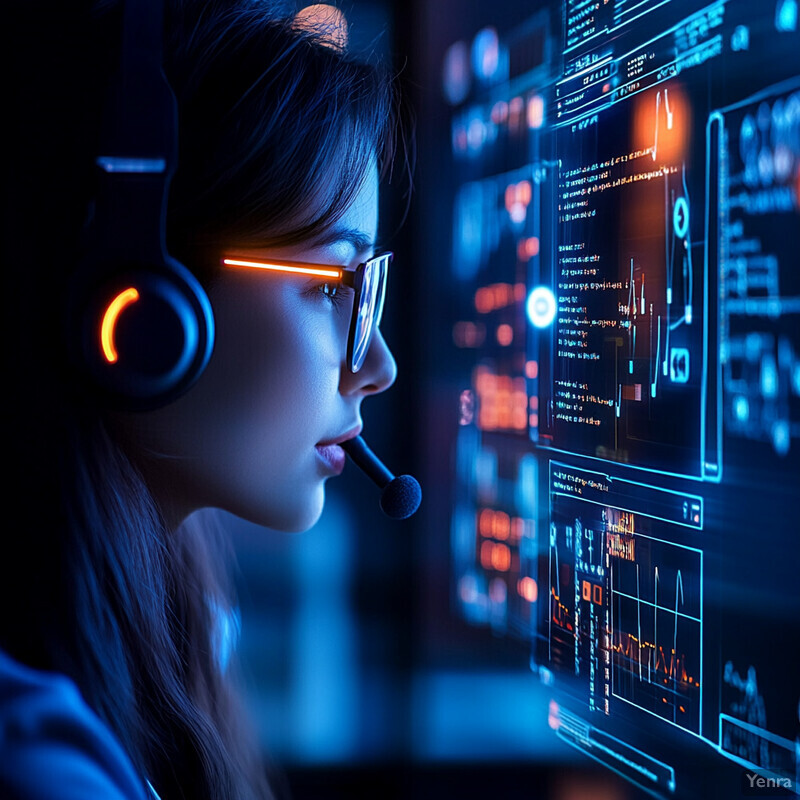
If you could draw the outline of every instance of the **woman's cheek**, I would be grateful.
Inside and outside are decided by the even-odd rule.
[[[320,374],[324,371],[338,371],[345,357],[347,345],[347,337],[349,317],[349,308],[347,304],[340,306],[332,306],[330,302],[322,297],[311,301],[303,310],[301,316],[303,320],[297,331],[302,339],[301,347],[307,354],[306,359]]]

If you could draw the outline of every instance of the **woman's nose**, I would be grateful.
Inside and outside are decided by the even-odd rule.
[[[397,375],[397,364],[379,328],[374,330],[367,354],[360,370],[353,374],[344,363],[342,371],[342,394],[359,393],[365,395],[375,394],[385,391],[395,382]]]

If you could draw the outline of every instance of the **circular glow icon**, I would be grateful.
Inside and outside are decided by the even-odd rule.
[[[527,314],[532,324],[538,328],[544,328],[550,325],[555,317],[556,309],[556,301],[553,292],[548,288],[544,286],[539,286],[532,290],[528,298],[526,305]]]
[[[686,237],[689,227],[689,209],[687,201],[684,197],[679,197],[674,205],[673,212],[673,223],[675,234],[680,238]]]

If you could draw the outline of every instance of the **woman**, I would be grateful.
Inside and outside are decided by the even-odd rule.
[[[351,271],[376,255],[378,184],[392,164],[399,115],[394,82],[378,68],[356,62],[325,32],[273,18],[261,3],[174,2],[166,14],[165,72],[179,104],[179,166],[170,189],[167,228],[168,250],[199,278],[212,307],[217,337],[209,364],[189,390],[160,408],[132,412],[109,406],[74,368],[62,326],[64,300],[73,288],[81,231],[91,224],[94,183],[88,179],[96,153],[102,93],[120,42],[120,9],[108,2],[85,14],[41,7],[13,28],[18,69],[15,157],[9,167],[13,206],[6,242],[13,351],[7,368],[13,378],[10,495],[26,512],[14,538],[15,557],[1,559],[4,611],[0,635],[0,793],[3,797],[246,798],[271,796],[257,749],[235,700],[233,666],[226,665],[223,623],[232,599],[212,539],[182,524],[195,509],[212,505],[271,528],[297,532],[313,525],[323,509],[325,481],[341,469],[340,442],[359,433],[361,403],[394,383],[396,364],[377,326],[362,346],[356,371],[348,343],[353,311],[353,293],[339,281],[275,270],[275,264],[331,265]],[[258,266],[225,266],[225,258]]]

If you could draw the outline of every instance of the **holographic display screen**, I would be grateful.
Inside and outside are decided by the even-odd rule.
[[[800,16],[796,0],[696,2],[692,0],[570,0],[540,4],[504,26],[478,23],[470,37],[452,40],[442,55],[443,93],[449,110],[452,216],[450,360],[455,367],[451,549],[453,604],[465,621],[517,641],[530,654],[531,676],[552,694],[549,723],[554,735],[658,797],[708,797],[709,775],[719,796],[732,796],[757,777],[797,796],[800,736],[800,548],[797,500],[800,495]]]
[[[556,181],[558,208],[556,269],[558,309],[554,330],[555,356],[547,427],[540,428],[559,449],[690,475],[699,473],[703,456],[704,384],[703,340],[705,295],[701,236],[696,240],[689,235],[691,201],[686,174],[700,158],[689,150],[686,96],[675,88],[642,96],[608,110],[602,125],[598,121],[563,125],[556,134],[556,147],[561,156]],[[630,132],[621,142],[619,130]]]

